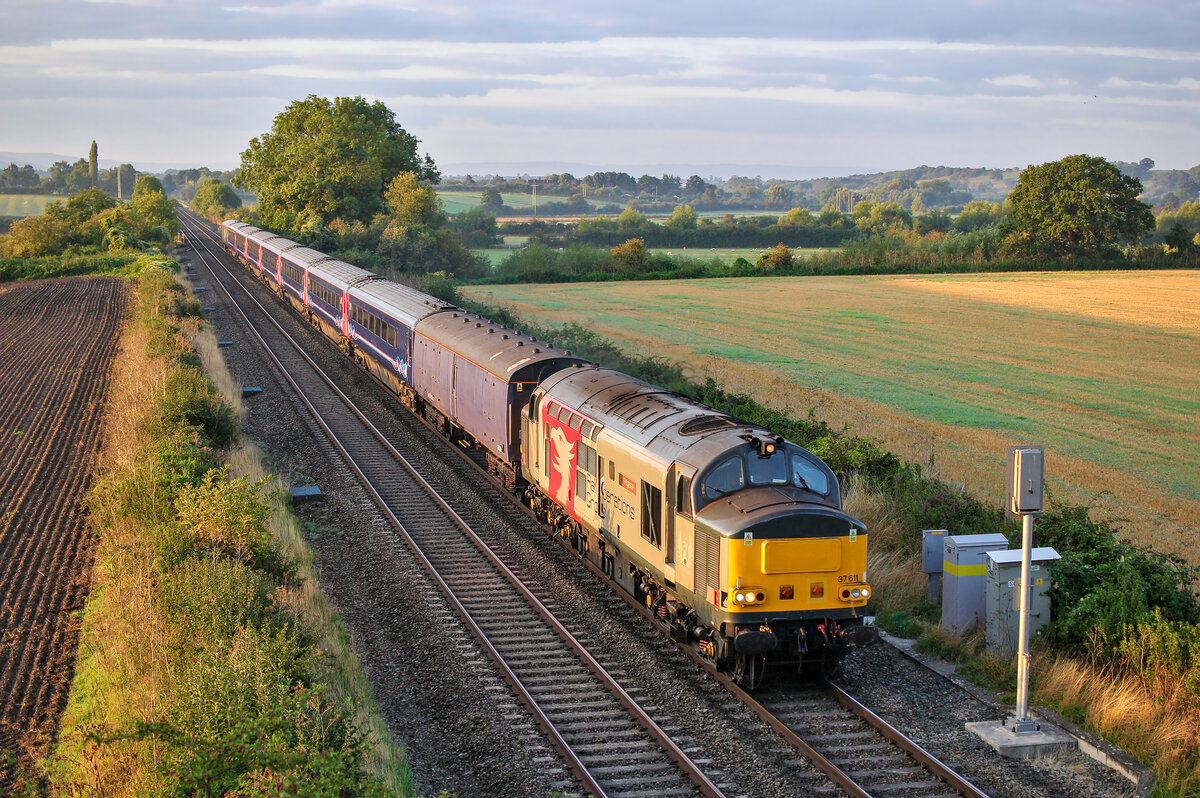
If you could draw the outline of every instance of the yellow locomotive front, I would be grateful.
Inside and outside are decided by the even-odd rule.
[[[709,501],[696,513],[697,573],[705,572],[703,601],[695,606],[695,616],[685,619],[705,655],[732,670],[736,678],[752,687],[760,683],[766,664],[788,664],[828,676],[851,648],[875,642],[875,630],[863,626],[863,612],[872,592],[866,576],[867,534],[861,523],[796,483],[799,472],[792,470],[792,481],[766,485],[749,485]],[[781,445],[780,459],[802,460],[816,468],[805,450]],[[747,470],[763,464],[754,450],[733,455],[745,459]],[[698,492],[711,491],[711,486],[701,481]]]

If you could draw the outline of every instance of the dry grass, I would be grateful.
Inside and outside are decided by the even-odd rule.
[[[1106,670],[1097,670],[1085,664],[1062,657],[1043,656],[1031,670],[1035,680],[1032,695],[1036,702],[1054,706],[1063,714],[1088,726],[1127,750],[1157,772],[1162,793],[1175,795],[1200,795],[1200,710],[1173,706],[1145,688],[1141,681]]]
[[[1195,396],[1200,374],[1200,271],[873,277],[804,277],[592,284],[475,287],[465,291],[472,297],[511,307],[521,316],[540,323],[582,322],[636,354],[654,354],[689,363],[693,377],[713,377],[724,386],[747,393],[768,406],[803,415],[811,408],[830,425],[881,439],[885,447],[984,498],[1000,502],[1006,447],[1021,442],[1047,445],[1050,502],[1091,505],[1096,516],[1119,522],[1131,539],[1181,554],[1200,565],[1200,551],[1191,545],[1200,522],[1200,403]]]
[[[843,504],[847,512],[862,522],[869,533],[868,577],[874,592],[870,607],[878,615],[908,610],[924,601],[927,596],[927,578],[920,570],[920,564],[901,544],[903,532],[902,519],[894,507],[881,492],[867,490],[859,479],[852,479],[843,486]]]

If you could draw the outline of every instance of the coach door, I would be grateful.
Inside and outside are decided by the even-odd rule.
[[[668,525],[668,539],[673,542],[672,551],[675,569],[675,580],[677,588],[694,592],[694,554],[695,532],[692,505],[692,483],[697,469],[677,461],[668,473],[668,496],[669,500]]]

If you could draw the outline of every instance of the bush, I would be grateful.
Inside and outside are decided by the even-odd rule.
[[[209,470],[197,485],[186,485],[179,490],[174,501],[177,524],[171,549],[179,555],[193,555],[214,559],[226,557],[242,563],[280,573],[280,565],[273,551],[270,532],[267,526],[269,511],[262,497],[263,483],[252,484],[246,479],[227,480],[228,467]]]
[[[236,441],[237,433],[237,420],[232,408],[219,394],[210,379],[195,366],[183,366],[176,369],[168,376],[161,411],[161,423],[168,429],[181,423],[198,428],[209,443],[218,448],[226,448]]]
[[[175,622],[179,645],[191,648],[202,648],[215,640],[224,645],[226,641],[233,639],[239,628],[280,628],[284,625],[273,598],[275,585],[267,574],[236,560],[195,559],[184,562],[170,573],[163,583],[163,605],[166,612]]]
[[[1055,582],[1051,596],[1054,621],[1047,637],[1068,649],[1116,659],[1121,641],[1129,636],[1129,630],[1155,624],[1157,618],[1168,623],[1200,623],[1200,604],[1191,589],[1200,574],[1200,568],[1191,567],[1180,557],[1134,546],[1118,539],[1116,530],[1109,524],[1091,519],[1086,508],[1075,507],[1049,512],[1037,522],[1038,544],[1053,547],[1066,555],[1055,568]]]

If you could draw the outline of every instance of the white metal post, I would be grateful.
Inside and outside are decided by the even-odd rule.
[[[1017,698],[1014,725],[1018,727],[1028,721],[1028,703],[1030,660],[1028,633],[1029,621],[1029,609],[1031,590],[1030,580],[1033,518],[1033,514],[1024,514],[1022,518],[1023,533],[1022,538],[1022,557],[1019,605],[1019,633],[1017,689]]]

